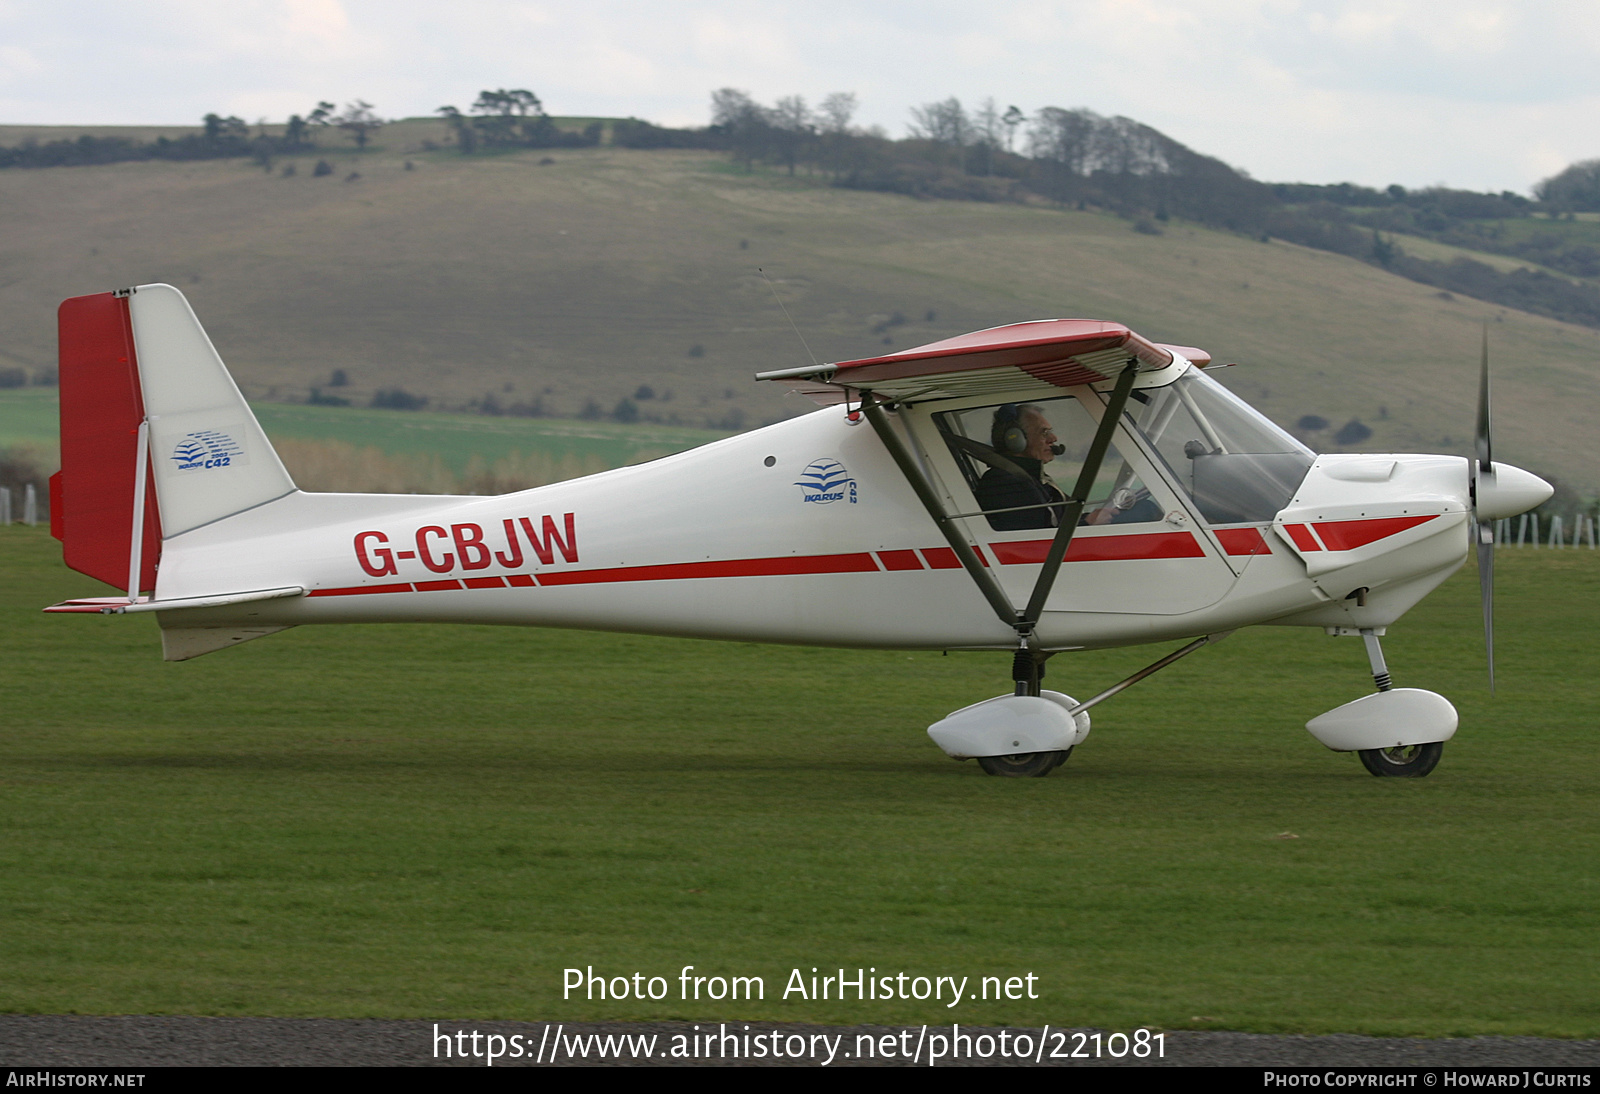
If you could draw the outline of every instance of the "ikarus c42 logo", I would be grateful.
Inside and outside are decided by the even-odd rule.
[[[856,483],[842,464],[830,459],[820,459],[809,464],[801,474],[801,479],[795,483],[803,492],[801,501],[807,503],[828,504],[848,498],[849,503],[856,504],[858,500]]]
[[[243,447],[229,434],[215,430],[203,430],[185,434],[175,447],[170,458],[178,471],[206,470],[229,466],[243,454]]]

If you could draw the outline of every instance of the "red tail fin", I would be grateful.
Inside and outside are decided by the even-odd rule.
[[[138,430],[145,417],[127,297],[107,293],[69,299],[58,309],[61,473],[53,485],[52,518],[59,511],[59,531],[68,567],[123,589],[130,577]],[[147,476],[139,591],[154,590],[161,539],[153,476]]]

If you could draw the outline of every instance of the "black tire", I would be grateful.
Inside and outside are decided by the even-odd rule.
[[[1014,777],[1044,777],[1066,760],[1073,749],[1069,748],[1065,750],[1015,754],[1003,756],[978,757],[978,763],[986,773],[993,776]]]
[[[1364,766],[1374,776],[1387,777],[1421,778],[1429,774],[1439,762],[1442,754],[1443,741],[1424,744],[1398,747],[1386,749],[1360,750],[1358,754]]]

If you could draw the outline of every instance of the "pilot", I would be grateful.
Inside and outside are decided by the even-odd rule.
[[[1034,404],[1006,404],[996,409],[991,429],[991,447],[1008,461],[1012,468],[993,466],[979,479],[975,496],[992,529],[1003,531],[1058,527],[1063,514],[1066,497],[1044,471],[1044,466],[1064,451],[1041,407]],[[1148,491],[1124,489],[1100,507],[1083,513],[1079,525],[1102,525],[1121,521],[1157,519],[1154,503],[1148,499]]]
[[[991,430],[991,447],[1020,471],[1021,475],[1003,467],[992,467],[983,474],[977,485],[976,497],[992,528],[999,530],[1012,530],[1056,527],[1060,522],[1065,496],[1044,472],[1044,465],[1053,460],[1059,451],[1056,436],[1041,407],[1033,404],[1006,404],[996,409]],[[1023,506],[1040,506],[1036,508],[1016,509]],[[992,512],[1003,509],[1017,510],[1009,512]]]

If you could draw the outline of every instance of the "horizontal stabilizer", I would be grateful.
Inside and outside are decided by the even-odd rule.
[[[131,603],[125,598],[85,598],[65,601],[42,610],[53,613],[72,613],[95,612],[110,614],[165,612],[217,607],[304,595],[306,590],[299,585],[279,588],[182,598],[140,600]]]
[[[239,626],[235,627],[166,627],[162,628],[163,659],[170,662],[187,660],[290,628],[283,626]]]

